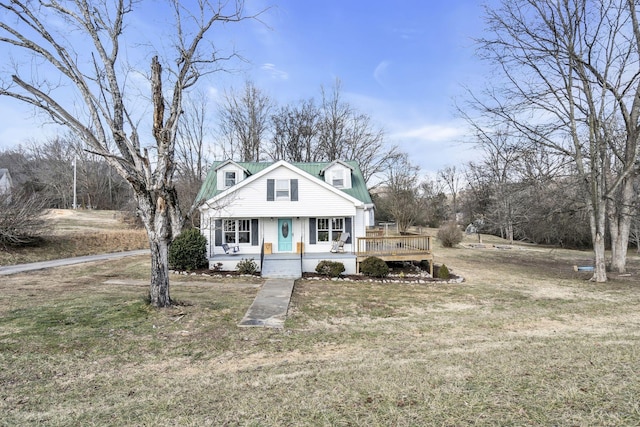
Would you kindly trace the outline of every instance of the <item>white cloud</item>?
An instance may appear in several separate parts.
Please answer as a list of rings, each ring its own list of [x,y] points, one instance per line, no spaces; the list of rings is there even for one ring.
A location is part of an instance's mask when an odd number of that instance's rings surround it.
[[[284,71],[277,68],[275,64],[269,63],[264,63],[260,68],[265,71],[269,73],[272,78],[282,80],[287,80],[289,77],[288,73]]]
[[[383,79],[391,63],[386,60],[384,60],[378,64],[375,69],[373,73],[373,76],[377,83],[383,86]]]
[[[462,137],[466,131],[463,126],[452,124],[437,124],[435,125],[426,125],[419,127],[398,132],[392,134],[391,137],[395,139],[413,139],[422,141],[433,142],[448,141]]]

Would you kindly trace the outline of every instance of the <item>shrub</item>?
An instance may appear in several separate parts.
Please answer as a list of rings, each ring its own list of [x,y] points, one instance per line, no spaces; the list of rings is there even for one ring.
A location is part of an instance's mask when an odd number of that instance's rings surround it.
[[[248,274],[252,275],[256,273],[258,270],[258,266],[256,262],[255,262],[253,258],[249,259],[243,259],[237,263],[236,268],[237,271],[241,274]]]
[[[317,273],[323,275],[333,277],[337,277],[345,271],[344,263],[326,260],[322,260],[324,261],[319,262],[315,269]]]
[[[386,277],[389,273],[389,268],[385,261],[377,257],[369,257],[360,263],[360,270],[364,275],[376,277]]]
[[[192,228],[181,233],[171,244],[169,251],[169,264],[171,268],[179,270],[193,270],[207,266],[208,262],[206,255],[206,247],[207,241],[205,237],[200,233],[198,229]]]
[[[450,248],[455,246],[461,242],[463,238],[463,234],[455,221],[448,221],[441,226],[438,231],[437,236],[441,243],[443,247],[448,247]]]
[[[7,193],[0,193],[0,247],[6,247],[10,246],[17,247],[35,245],[41,241],[41,237],[49,231],[48,227],[42,216],[46,211],[45,207],[47,200],[41,196],[34,195],[30,196],[23,192],[14,192],[13,196]]]
[[[444,280],[448,280],[450,277],[450,273],[448,268],[444,263],[443,265],[439,267],[437,275],[438,278]]]

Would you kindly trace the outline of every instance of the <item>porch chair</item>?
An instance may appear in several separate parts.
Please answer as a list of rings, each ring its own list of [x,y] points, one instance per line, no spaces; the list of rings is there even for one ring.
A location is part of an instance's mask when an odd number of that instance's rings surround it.
[[[225,253],[225,254],[232,255],[237,255],[239,252],[239,247],[238,245],[231,247],[226,243],[222,244],[222,247]]]
[[[344,252],[344,246],[345,242],[349,239],[350,233],[346,232],[342,232],[338,240],[334,241],[333,241],[331,250],[330,251],[334,253],[339,252]]]

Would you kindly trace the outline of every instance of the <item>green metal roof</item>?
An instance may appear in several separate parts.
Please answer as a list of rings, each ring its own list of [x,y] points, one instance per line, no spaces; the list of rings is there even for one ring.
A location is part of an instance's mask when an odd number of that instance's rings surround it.
[[[372,201],[361,171],[356,161],[342,161],[353,168],[351,175],[352,187],[347,189],[338,189],[351,196],[367,204],[371,204]],[[196,198],[197,203],[213,198],[222,191],[217,189],[217,177],[216,168],[227,161],[215,161],[212,165],[204,182]],[[321,171],[333,162],[312,162],[308,163],[302,162],[290,162],[291,165],[315,177],[324,183],[324,178],[320,175]],[[233,162],[237,165],[244,168],[252,175],[257,173],[273,165],[276,162]]]

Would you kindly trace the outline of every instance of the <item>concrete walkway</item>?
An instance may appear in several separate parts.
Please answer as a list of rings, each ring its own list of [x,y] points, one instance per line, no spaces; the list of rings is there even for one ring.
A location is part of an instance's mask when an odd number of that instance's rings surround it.
[[[243,327],[254,327],[283,328],[295,280],[288,278],[274,278],[272,279],[267,279],[258,293],[254,301],[241,321],[238,326]]]
[[[0,276],[20,273],[76,264],[88,262],[118,259],[125,257],[149,254],[150,253],[148,249],[143,250],[127,251],[121,252],[77,257],[23,264],[0,267]]]

